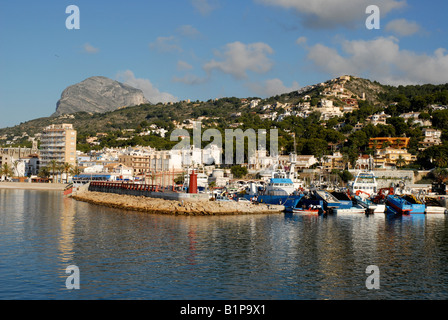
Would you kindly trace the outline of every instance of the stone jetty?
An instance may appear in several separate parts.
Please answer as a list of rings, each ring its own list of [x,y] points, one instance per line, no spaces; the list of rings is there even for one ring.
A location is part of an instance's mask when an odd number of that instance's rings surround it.
[[[106,193],[92,192],[88,191],[72,196],[73,199],[93,204],[114,208],[143,212],[158,214],[180,215],[195,216],[220,215],[266,214],[281,214],[284,210],[284,206],[274,205],[254,204],[245,202],[227,201],[185,201],[167,200],[142,196],[121,195]]]

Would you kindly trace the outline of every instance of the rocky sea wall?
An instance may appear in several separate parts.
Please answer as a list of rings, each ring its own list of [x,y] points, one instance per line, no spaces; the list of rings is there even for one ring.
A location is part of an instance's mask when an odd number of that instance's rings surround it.
[[[243,202],[229,201],[183,201],[167,200],[142,196],[121,195],[95,192],[84,192],[71,197],[74,199],[92,204],[115,208],[143,212],[158,214],[179,215],[197,216],[218,215],[266,214],[281,214],[284,210],[284,206],[272,205],[255,204]]]

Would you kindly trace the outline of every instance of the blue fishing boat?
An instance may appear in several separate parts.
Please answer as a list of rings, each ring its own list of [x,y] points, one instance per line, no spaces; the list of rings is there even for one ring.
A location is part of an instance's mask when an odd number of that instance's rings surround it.
[[[378,204],[374,203],[371,199],[366,197],[362,197],[361,195],[356,195],[353,197],[355,205],[359,206],[365,209],[367,214],[376,213],[384,213],[386,209],[386,205],[384,204]]]
[[[246,194],[245,197],[251,200],[254,200],[259,203],[275,205],[282,205],[285,207],[285,211],[290,212],[297,206],[298,202],[302,199],[304,195],[296,190],[294,183],[292,179],[280,178],[271,178],[266,186],[264,190],[257,190],[257,194]]]
[[[338,209],[351,209],[354,205],[352,198],[349,196],[347,192],[339,191],[334,191],[330,193],[340,202]]]
[[[322,190],[314,190],[312,191],[303,193],[294,197],[295,201],[294,200],[295,205],[292,207],[287,207],[286,211],[296,213],[311,213],[324,214],[333,213],[335,209],[340,208],[340,202],[330,193],[326,191]]]
[[[323,201],[325,209],[333,209],[340,208],[341,204],[341,202],[333,195],[329,192],[324,190],[314,190],[313,193],[316,198]]]
[[[387,206],[392,208],[396,213],[402,215],[417,214],[421,214],[425,213],[425,206],[424,204],[412,203],[405,198],[407,197],[404,197],[396,195],[388,195],[386,199],[386,204]]]
[[[407,195],[403,195],[402,198],[412,205],[412,209],[411,214],[424,214],[426,211],[426,205],[423,203],[413,195],[409,194],[405,194]]]

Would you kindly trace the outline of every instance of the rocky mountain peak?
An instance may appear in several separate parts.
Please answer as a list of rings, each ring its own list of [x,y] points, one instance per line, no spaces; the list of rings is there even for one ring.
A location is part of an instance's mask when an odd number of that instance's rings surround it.
[[[151,103],[145,97],[141,90],[108,78],[100,76],[95,76],[87,79],[77,84],[70,86],[64,90],[59,101],[58,100],[56,111],[52,116],[55,117],[66,114],[71,114],[79,112],[104,113],[125,107]]]

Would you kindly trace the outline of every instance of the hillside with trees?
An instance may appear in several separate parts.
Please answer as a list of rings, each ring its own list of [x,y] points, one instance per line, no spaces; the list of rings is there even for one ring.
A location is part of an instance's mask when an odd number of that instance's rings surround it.
[[[51,124],[72,123],[78,132],[78,150],[87,152],[108,147],[148,146],[158,149],[171,149],[177,142],[170,141],[170,135],[177,127],[184,126],[192,133],[191,120],[201,121],[204,130],[214,128],[223,133],[225,129],[264,129],[268,131],[273,128],[279,129],[279,145],[281,154],[288,154],[295,149],[297,153],[314,155],[319,159],[337,150],[341,152],[348,161],[352,163],[362,154],[373,154],[373,150],[369,148],[369,139],[380,137],[410,137],[408,151],[417,156],[418,161],[409,167],[420,168],[447,167],[448,162],[448,85],[388,86],[351,76],[347,81],[341,83],[337,78],[322,84],[307,87],[297,91],[264,99],[253,97],[243,99],[234,97],[203,101],[188,102],[184,101],[168,104],[148,104],[125,108],[105,113],[89,113],[83,112],[52,118],[40,118],[9,128],[0,129],[0,147],[30,146],[29,138],[41,132],[43,128]],[[356,109],[322,121],[319,105],[323,99],[330,99],[334,106],[343,108],[348,101],[338,95],[330,96],[325,92],[343,86],[340,91],[357,103]],[[442,144],[421,150],[420,143],[424,138],[421,124],[404,118],[401,114],[419,112],[418,119],[431,123],[427,127],[442,130]],[[388,116],[386,123],[375,125],[366,120],[371,116],[382,112]],[[152,128],[163,129],[167,134],[152,133],[148,135],[142,134]],[[308,113],[306,117],[301,115],[303,105],[309,105],[313,111]],[[95,144],[89,143],[89,138],[96,137],[101,133]],[[21,137],[8,144],[14,137]]]

